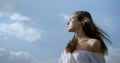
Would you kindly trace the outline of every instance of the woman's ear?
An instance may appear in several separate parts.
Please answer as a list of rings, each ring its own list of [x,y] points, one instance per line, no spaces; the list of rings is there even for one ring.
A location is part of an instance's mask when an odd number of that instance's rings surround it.
[[[82,24],[79,20],[79,25],[81,25]]]
[[[80,22],[79,24],[81,25],[83,23]]]

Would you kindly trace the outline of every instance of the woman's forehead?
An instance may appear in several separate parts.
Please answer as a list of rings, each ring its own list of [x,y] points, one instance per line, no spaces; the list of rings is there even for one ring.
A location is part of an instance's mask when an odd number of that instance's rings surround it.
[[[72,18],[76,18],[78,16],[74,14],[73,14],[69,17]]]

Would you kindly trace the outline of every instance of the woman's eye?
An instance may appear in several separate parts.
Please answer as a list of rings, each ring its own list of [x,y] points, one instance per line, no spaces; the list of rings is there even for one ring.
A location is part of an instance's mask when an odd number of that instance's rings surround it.
[[[70,21],[73,19],[69,18]]]

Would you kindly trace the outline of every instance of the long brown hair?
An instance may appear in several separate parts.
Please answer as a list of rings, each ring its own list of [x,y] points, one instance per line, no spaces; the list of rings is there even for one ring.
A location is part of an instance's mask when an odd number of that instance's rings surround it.
[[[97,39],[101,42],[102,46],[103,53],[107,53],[108,51],[107,47],[105,43],[107,40],[107,43],[111,43],[111,41],[109,39],[109,35],[103,31],[103,30],[99,28],[95,25],[89,12],[85,11],[77,11],[72,14],[78,15],[77,16],[78,22],[79,20],[82,24],[82,28],[84,32],[86,35],[87,36],[91,38],[93,38]],[[69,40],[69,42],[66,47],[66,49],[65,47],[66,52],[70,52],[71,53],[75,50],[77,41],[78,41],[76,37],[75,39],[75,34],[70,42]]]

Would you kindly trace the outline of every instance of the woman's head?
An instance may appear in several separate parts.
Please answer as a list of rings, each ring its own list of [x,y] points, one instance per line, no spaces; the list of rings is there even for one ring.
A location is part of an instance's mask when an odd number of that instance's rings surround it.
[[[102,48],[104,53],[107,52],[107,48],[105,44],[103,39],[108,40],[106,41],[110,41],[107,36],[108,36],[105,32],[100,29],[95,25],[89,12],[85,11],[77,11],[75,12],[74,12],[70,18],[70,21],[67,23],[69,32],[76,32],[78,30],[82,30],[86,36],[90,38],[94,38],[100,40],[101,44],[102,44]],[[73,52],[74,51],[77,40],[77,38],[73,37],[73,38],[68,44],[66,48],[66,51],[71,52]]]
[[[70,32],[74,32],[78,30],[83,30],[85,33],[85,29],[83,29],[87,27],[88,29],[88,27],[92,30],[94,30],[93,25],[94,27],[94,24],[91,17],[90,13],[86,11],[77,11],[73,13],[69,19],[69,22],[67,23],[68,27],[68,31]],[[87,31],[88,31],[88,30],[87,29]]]

